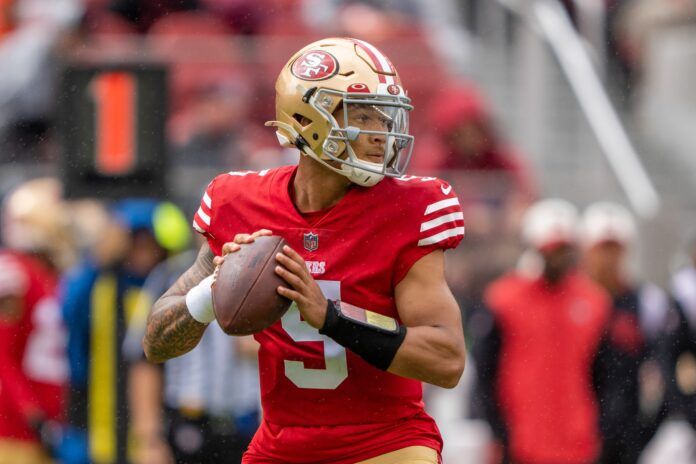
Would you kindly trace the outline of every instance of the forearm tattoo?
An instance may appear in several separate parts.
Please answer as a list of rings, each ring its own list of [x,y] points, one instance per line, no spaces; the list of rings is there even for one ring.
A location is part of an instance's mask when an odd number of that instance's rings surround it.
[[[201,248],[194,265],[181,276],[164,295],[156,301],[149,317],[143,344],[147,358],[153,362],[162,362],[168,359],[182,355],[194,348],[200,340],[207,326],[192,318],[186,306],[185,296],[189,290],[214,271],[213,254],[206,243]]]

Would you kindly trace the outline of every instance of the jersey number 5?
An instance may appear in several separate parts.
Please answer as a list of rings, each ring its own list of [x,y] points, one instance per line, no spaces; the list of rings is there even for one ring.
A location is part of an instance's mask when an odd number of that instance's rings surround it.
[[[285,360],[285,374],[297,387],[302,388],[324,389],[329,390],[335,389],[348,377],[346,350],[332,339],[323,335],[319,334],[317,330],[301,319],[297,306],[293,303],[281,320],[282,327],[296,343],[323,341],[323,349],[326,368],[322,369],[307,369],[302,361]],[[316,280],[327,299],[340,300],[340,281]]]

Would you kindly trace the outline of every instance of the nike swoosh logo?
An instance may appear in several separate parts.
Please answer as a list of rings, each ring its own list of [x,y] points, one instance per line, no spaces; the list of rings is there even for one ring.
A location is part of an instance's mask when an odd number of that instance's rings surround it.
[[[443,185],[440,186],[440,187],[443,194],[445,195],[449,195],[452,189],[452,186],[450,185],[446,187]]]

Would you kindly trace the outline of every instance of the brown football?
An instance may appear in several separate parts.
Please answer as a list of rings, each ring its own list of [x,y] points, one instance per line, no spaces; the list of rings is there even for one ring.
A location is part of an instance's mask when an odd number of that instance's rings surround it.
[[[224,261],[220,266],[215,282],[212,287],[212,297],[215,316],[221,328],[229,335],[247,335],[259,332],[279,320],[293,302],[277,293],[277,287],[281,285],[288,286],[275,272],[276,262],[275,256],[286,243],[280,236],[263,236],[255,239],[254,243],[242,245],[239,251],[226,255]]]

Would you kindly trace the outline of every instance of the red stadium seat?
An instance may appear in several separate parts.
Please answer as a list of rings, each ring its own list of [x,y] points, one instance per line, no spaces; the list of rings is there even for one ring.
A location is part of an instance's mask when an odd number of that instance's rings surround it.
[[[204,65],[187,63],[172,64],[170,72],[170,111],[175,112],[185,107],[205,89],[227,82],[245,87],[249,87],[250,76],[233,63],[209,63]]]
[[[198,11],[182,12],[171,13],[158,19],[151,27],[148,32],[150,35],[169,36],[222,36],[231,35],[234,33],[226,23],[219,18],[206,12]]]
[[[222,18],[205,12],[194,11],[169,14],[159,19],[151,26],[146,38],[147,45],[152,53],[161,60],[170,64],[170,107],[173,114],[183,110],[197,97],[202,89],[227,80],[247,79],[244,54],[234,32]]]
[[[158,19],[151,27],[148,34],[148,41],[153,51],[168,60],[178,61],[191,59],[202,60],[211,58],[220,59],[234,52],[230,49],[232,41],[233,32],[224,21],[217,17],[203,11],[173,13]]]
[[[134,25],[119,15],[105,10],[98,11],[97,10],[88,12],[83,23],[84,30],[87,34],[92,36],[99,35],[111,35],[118,36],[136,34],[137,31]]]

